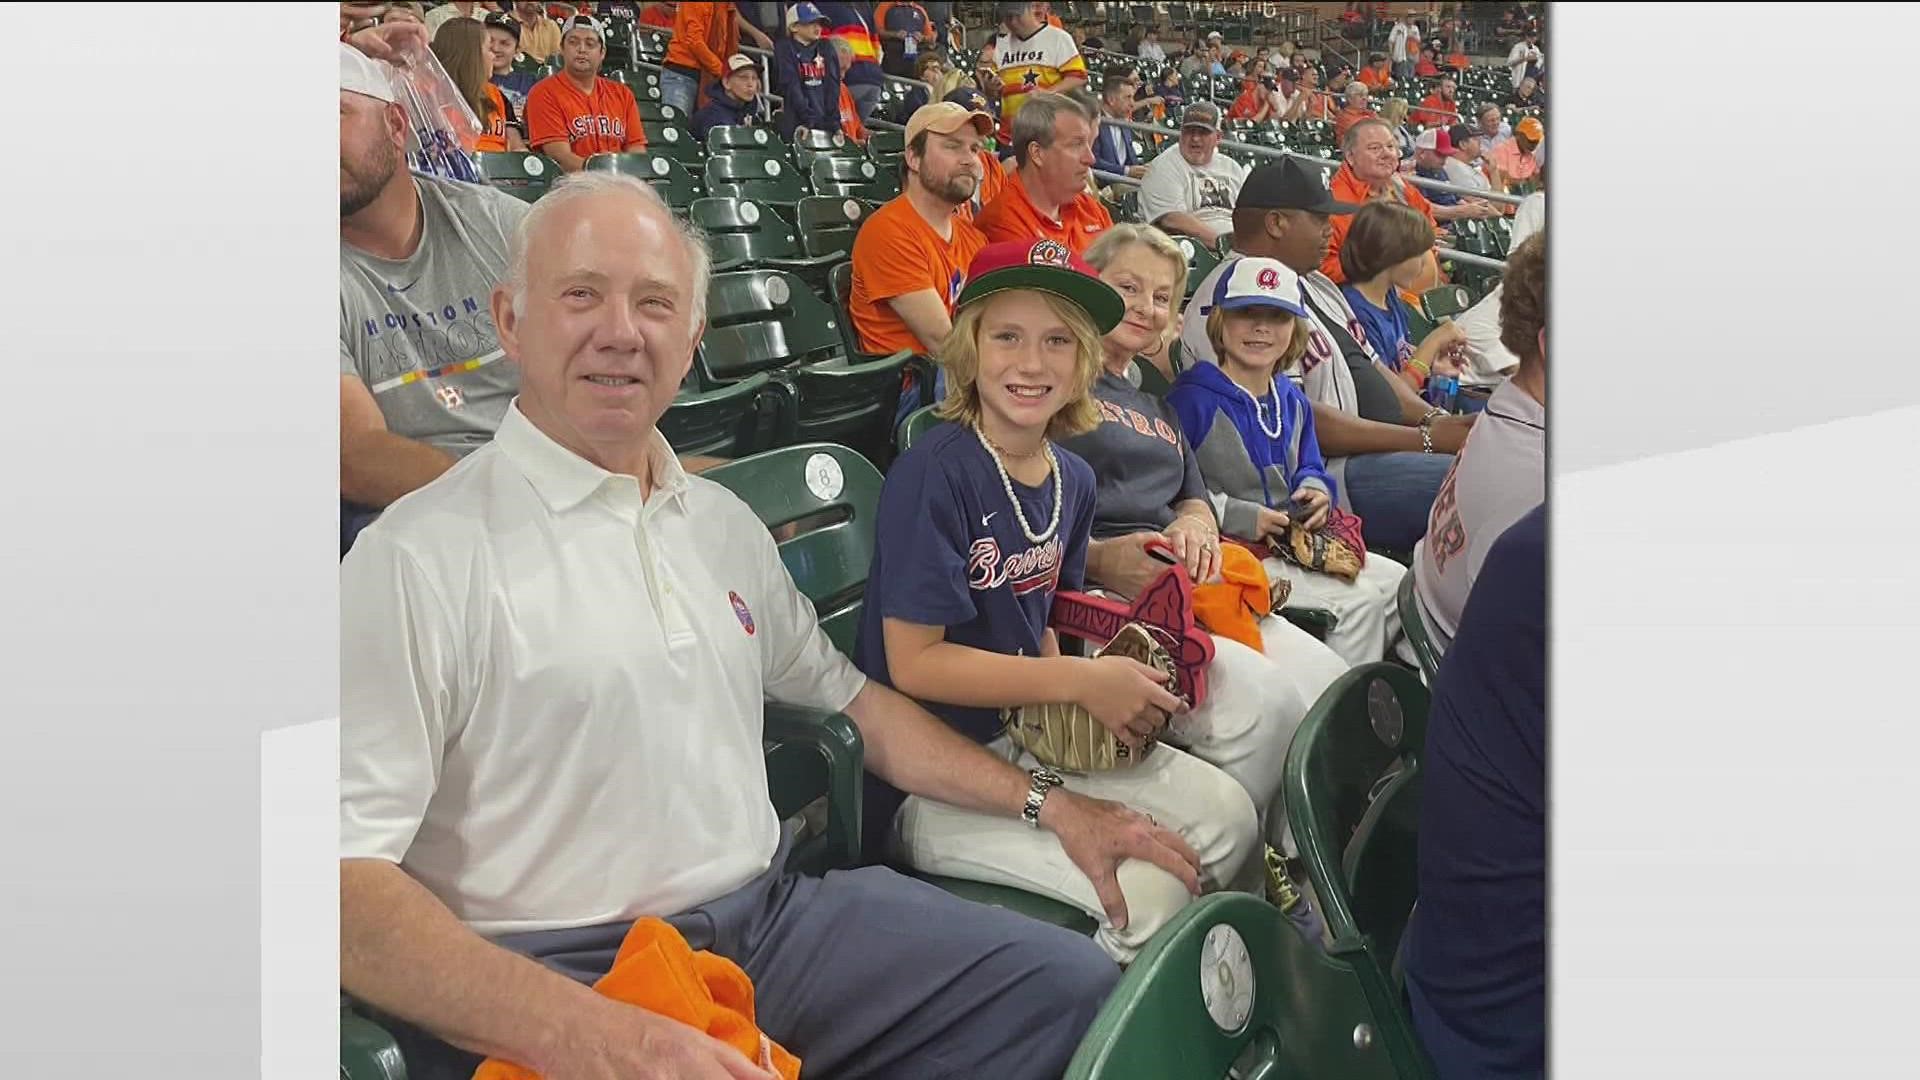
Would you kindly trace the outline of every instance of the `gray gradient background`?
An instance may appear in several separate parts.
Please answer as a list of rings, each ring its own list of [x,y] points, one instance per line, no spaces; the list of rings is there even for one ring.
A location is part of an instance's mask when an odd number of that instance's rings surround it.
[[[333,339],[337,334],[335,4],[275,4],[266,18],[141,4],[93,4],[76,20],[34,21],[40,45],[13,56],[14,115],[26,127],[57,134],[58,154],[18,140],[12,165],[0,170],[0,316],[8,374],[0,453],[7,475],[0,574],[7,635],[0,657],[0,716],[8,741],[0,760],[0,1033],[14,1074],[37,1079],[260,1076],[260,737],[265,730],[337,714],[337,431]]]
[[[1917,391],[1911,364],[1912,214],[1898,195],[1869,201],[1869,186],[1910,187],[1911,127],[1872,104],[1911,102],[1913,82],[1898,63],[1781,65],[1817,51],[1765,15],[1688,5],[1557,5],[1552,13],[1555,457],[1555,1075],[1909,1075],[1905,1015],[1920,945],[1911,927],[1913,844],[1897,797],[1916,744],[1907,679],[1920,601],[1904,540],[1920,522],[1891,471],[1910,472]],[[0,449],[8,474],[0,595],[9,619],[0,661],[0,715],[10,740],[0,763],[0,1028],[16,1074],[36,1078],[261,1076],[263,849],[315,882],[269,928],[323,947],[335,928],[326,782],[262,792],[261,754],[291,749],[322,779],[336,760],[291,730],[337,713],[336,421],[330,348],[337,313],[332,4],[274,4],[270,21],[112,3],[87,9],[85,69],[128,76],[75,81],[71,49],[19,53],[12,63],[21,118],[55,117],[62,150],[0,171],[0,307],[10,379]],[[334,973],[307,949],[301,964],[264,973],[278,1000],[316,1002],[308,1021],[328,1029]],[[1831,558],[1779,540],[1787,506],[1846,515]],[[1920,40],[1920,11],[1870,4],[1848,9],[1890,43]]]

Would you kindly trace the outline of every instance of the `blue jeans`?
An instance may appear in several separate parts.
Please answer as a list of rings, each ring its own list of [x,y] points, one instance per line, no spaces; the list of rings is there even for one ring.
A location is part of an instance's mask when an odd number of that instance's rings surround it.
[[[1363,532],[1368,546],[1408,554],[1426,531],[1432,504],[1453,460],[1453,455],[1409,452],[1352,455],[1346,459],[1345,470],[1348,498],[1354,512],[1363,519]]]
[[[882,84],[847,84],[846,88],[855,105],[857,114],[863,124],[870,118],[883,93]]]
[[[688,114],[689,121],[696,108],[699,87],[699,78],[670,68],[663,68],[660,77],[661,100]]]

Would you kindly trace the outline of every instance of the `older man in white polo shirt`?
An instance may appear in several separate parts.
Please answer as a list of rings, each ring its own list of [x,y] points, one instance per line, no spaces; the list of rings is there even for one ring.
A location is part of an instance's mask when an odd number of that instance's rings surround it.
[[[754,982],[757,1024],[819,1076],[1056,1077],[1119,974],[1090,938],[950,895],[877,866],[804,878],[785,869],[788,846],[769,801],[761,744],[764,699],[845,712],[860,727],[872,772],[899,788],[960,807],[1014,817],[1053,832],[1078,867],[1105,883],[1125,858],[1150,859],[1198,889],[1197,855],[1145,814],[1039,782],[860,673],[830,643],[755,514],[722,487],[682,471],[654,425],[674,397],[703,327],[708,257],[643,181],[601,172],[570,175],[530,211],[514,235],[507,277],[490,300],[503,347],[522,370],[521,389],[492,441],[386,511],[342,563],[342,986],[397,1019],[413,1077],[470,1076],[479,1053],[521,1063],[548,1077],[757,1076],[736,1052],[699,1032],[592,992],[635,918],[662,916],[695,947],[734,960]]]

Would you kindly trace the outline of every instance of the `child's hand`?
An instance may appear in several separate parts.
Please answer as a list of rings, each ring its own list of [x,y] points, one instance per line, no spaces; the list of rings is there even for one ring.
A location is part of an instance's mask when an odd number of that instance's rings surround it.
[[[1310,507],[1310,512],[1301,523],[1301,527],[1309,532],[1318,531],[1326,522],[1329,515],[1330,501],[1326,492],[1316,487],[1303,487],[1293,492],[1293,499]]]

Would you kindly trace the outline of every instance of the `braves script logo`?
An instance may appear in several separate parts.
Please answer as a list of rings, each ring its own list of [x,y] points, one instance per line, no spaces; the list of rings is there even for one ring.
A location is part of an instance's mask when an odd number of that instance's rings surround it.
[[[1060,267],[1070,267],[1070,253],[1064,245],[1052,240],[1041,240],[1030,247],[1029,260],[1030,265],[1048,265]]]
[[[735,592],[729,591],[728,598],[736,616],[746,633],[751,637],[755,632],[755,625],[749,608],[742,598]]]
[[[1038,590],[1051,590],[1057,582],[1059,565],[1063,555],[1063,547],[1057,535],[1044,545],[1034,546],[1003,560],[997,540],[990,536],[975,540],[970,547],[968,566],[968,585],[975,591],[989,591],[1011,582],[1014,595],[1019,596]]]
[[[1279,283],[1279,277],[1276,270],[1270,267],[1260,270],[1257,276],[1257,283],[1260,288],[1269,291],[1277,290]]]

